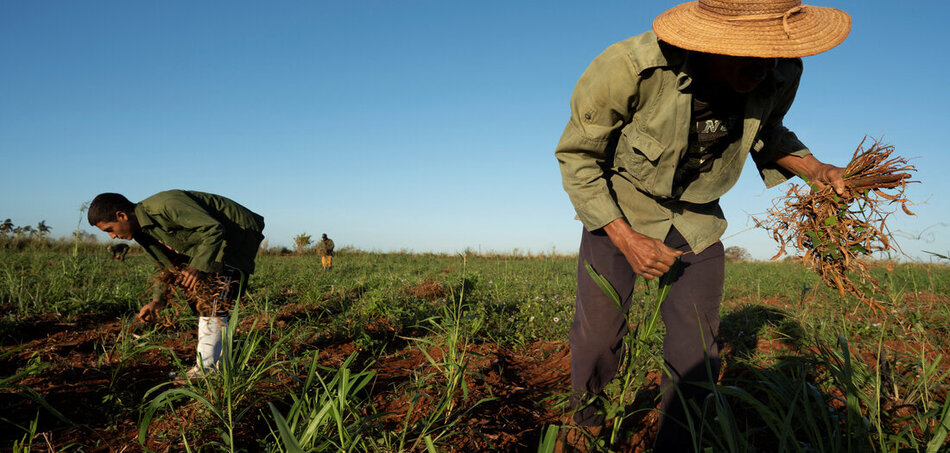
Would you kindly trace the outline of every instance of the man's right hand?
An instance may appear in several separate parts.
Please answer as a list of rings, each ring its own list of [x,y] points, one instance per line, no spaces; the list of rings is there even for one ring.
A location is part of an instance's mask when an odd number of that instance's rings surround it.
[[[204,273],[196,268],[189,266],[184,268],[176,279],[175,283],[189,290],[193,290],[198,281],[202,279]]]
[[[606,225],[604,229],[611,241],[624,255],[635,273],[648,280],[664,275],[670,268],[683,251],[675,250],[665,245],[663,241],[646,236],[634,231],[624,219],[619,218]]]
[[[152,323],[158,320],[159,313],[163,306],[160,300],[153,300],[141,308],[138,314],[138,318],[144,323]]]

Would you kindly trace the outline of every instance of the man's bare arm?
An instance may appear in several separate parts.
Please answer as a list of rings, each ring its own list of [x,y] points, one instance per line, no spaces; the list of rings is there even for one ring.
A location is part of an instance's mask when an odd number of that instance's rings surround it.
[[[783,168],[799,175],[805,178],[819,189],[821,189],[828,185],[832,186],[837,194],[844,194],[845,186],[843,179],[843,173],[844,169],[830,164],[823,163],[812,155],[801,157],[788,154],[782,154],[773,161]]]

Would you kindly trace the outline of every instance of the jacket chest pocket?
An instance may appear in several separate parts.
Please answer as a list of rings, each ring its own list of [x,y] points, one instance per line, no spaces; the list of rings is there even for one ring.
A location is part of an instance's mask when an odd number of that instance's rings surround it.
[[[619,173],[629,175],[638,189],[654,196],[661,197],[671,197],[673,175],[675,171],[676,158],[666,151],[657,139],[638,129],[632,122],[623,128],[617,146],[614,166]]]

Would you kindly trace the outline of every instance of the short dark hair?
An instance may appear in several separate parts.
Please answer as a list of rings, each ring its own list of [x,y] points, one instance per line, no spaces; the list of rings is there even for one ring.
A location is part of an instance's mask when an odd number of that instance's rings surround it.
[[[88,210],[87,215],[88,221],[91,226],[95,226],[101,222],[109,222],[116,221],[116,212],[120,211],[128,213],[133,213],[136,205],[130,201],[123,195],[116,193],[103,193],[96,196],[90,204]]]

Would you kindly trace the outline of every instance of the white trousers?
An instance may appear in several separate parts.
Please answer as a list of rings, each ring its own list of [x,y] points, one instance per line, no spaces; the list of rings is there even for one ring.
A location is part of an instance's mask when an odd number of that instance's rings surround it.
[[[223,332],[228,323],[229,317],[199,317],[198,330],[197,359],[196,367],[206,371],[217,371],[222,353],[222,348]]]

